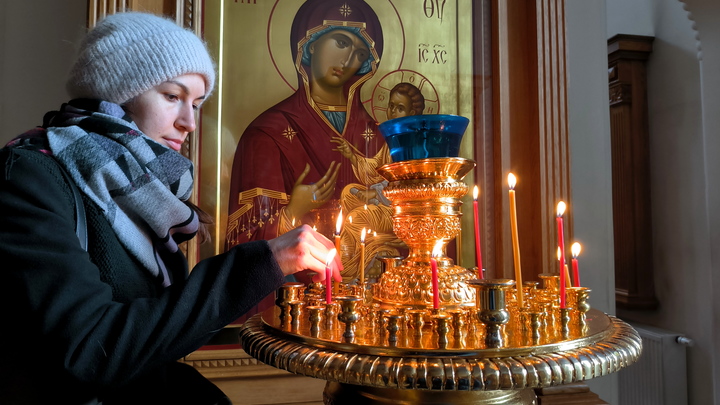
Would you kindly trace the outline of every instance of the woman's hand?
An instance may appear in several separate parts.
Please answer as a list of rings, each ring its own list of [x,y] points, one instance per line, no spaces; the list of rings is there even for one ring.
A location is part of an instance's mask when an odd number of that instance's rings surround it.
[[[317,273],[313,278],[314,282],[324,281],[326,277],[326,262],[331,250],[335,248],[331,241],[307,225],[302,225],[282,235],[268,241],[270,248],[284,275],[290,275],[305,270],[311,270]],[[340,272],[343,266],[337,252],[329,265],[333,275],[333,279],[337,282],[343,281]]]
[[[288,218],[299,220],[312,209],[317,208],[323,205],[333,196],[340,165],[333,161],[328,170],[323,177],[313,184],[306,185],[302,183],[311,169],[308,163],[304,170],[298,178],[291,193],[290,200],[286,208],[286,214]]]

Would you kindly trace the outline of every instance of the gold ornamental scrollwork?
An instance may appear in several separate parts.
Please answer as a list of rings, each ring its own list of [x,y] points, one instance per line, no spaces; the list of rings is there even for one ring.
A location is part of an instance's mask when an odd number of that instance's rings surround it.
[[[394,349],[390,347],[364,347],[359,344],[321,342],[303,336],[281,332],[272,325],[273,309],[249,319],[240,330],[240,337],[244,348],[252,356],[269,365],[295,373],[334,382],[371,387],[410,390],[488,391],[547,387],[581,381],[614,373],[636,361],[643,349],[639,334],[630,326],[617,318],[591,308],[587,315],[590,334],[582,338],[548,345],[475,350]]]

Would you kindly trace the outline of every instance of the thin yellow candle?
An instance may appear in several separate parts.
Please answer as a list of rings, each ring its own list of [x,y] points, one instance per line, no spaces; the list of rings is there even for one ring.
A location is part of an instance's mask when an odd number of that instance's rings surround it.
[[[510,212],[510,220],[513,249],[514,264],[516,281],[517,297],[517,301],[520,308],[524,307],[523,298],[521,266],[517,223],[516,201],[514,188],[517,181],[515,176],[511,173],[508,176]]]
[[[360,285],[363,286],[365,281],[365,276],[364,272],[365,264],[365,244],[366,228],[363,228],[361,232],[360,247]]]
[[[336,223],[336,229],[334,241],[335,243],[335,248],[338,254],[341,254],[341,240],[340,236],[341,232],[343,218],[342,209],[339,212],[338,217]],[[339,283],[333,283],[333,292],[337,295],[339,291]]]

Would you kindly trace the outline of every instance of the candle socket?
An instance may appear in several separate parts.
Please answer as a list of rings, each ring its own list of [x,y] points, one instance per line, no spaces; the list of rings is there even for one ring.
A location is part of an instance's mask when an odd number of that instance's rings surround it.
[[[542,288],[546,290],[555,291],[555,292],[559,291],[559,275],[547,273],[543,273],[538,275],[542,282]]]
[[[332,331],[334,327],[335,321],[337,317],[339,306],[336,302],[331,303],[324,303],[325,313],[325,327],[328,331]]]
[[[400,331],[404,333],[407,329],[408,318],[409,319],[408,313],[412,308],[412,307],[404,305],[400,305],[400,306],[395,307],[397,314],[401,316],[400,323]]]
[[[451,318],[451,322],[453,333],[453,337],[457,340],[462,340],[466,324],[465,320],[466,312],[461,309],[454,309],[452,310],[446,311]]]
[[[470,280],[469,284],[477,290],[477,304],[478,310],[477,317],[485,326],[485,343],[487,348],[499,348],[504,346],[504,336],[502,332],[502,326],[508,322],[510,318],[506,306],[505,296],[508,289],[515,285],[515,281],[508,279],[484,279],[482,280]]]
[[[418,337],[422,335],[422,330],[425,322],[424,319],[425,311],[420,309],[415,309],[413,310],[409,310],[408,313],[410,325],[413,330],[413,335]]]
[[[437,342],[438,348],[443,349],[447,348],[448,343],[449,323],[451,316],[447,314],[443,313],[440,313],[432,315],[434,331],[437,333]]]
[[[571,319],[570,314],[572,309],[567,307],[560,309],[561,332],[563,338],[566,339],[569,337],[570,331],[570,321]]]
[[[586,321],[586,314],[591,308],[588,302],[591,289],[587,287],[570,287],[567,289],[568,299],[568,305],[576,309],[577,317],[577,321],[580,326],[584,328]]]
[[[310,332],[312,337],[318,337],[320,333],[320,325],[323,319],[323,313],[324,307],[319,305],[312,305],[305,308],[309,312]]]
[[[396,346],[398,339],[398,333],[400,330],[400,323],[404,317],[398,314],[387,314],[387,320],[388,342],[390,346]]]
[[[289,304],[290,308],[291,324],[293,332],[298,332],[301,322],[302,309],[306,305],[304,301],[291,301]]]
[[[361,302],[361,298],[353,296],[344,296],[336,298],[340,306],[340,312],[337,316],[338,320],[346,325],[343,335],[344,340],[349,343],[352,343],[355,338],[355,330],[354,325],[360,318],[357,308],[359,302]]]
[[[387,327],[386,329],[387,321],[387,316],[391,314],[392,310],[386,308],[382,308],[377,309],[376,312],[377,323],[379,333],[383,336],[387,333]]]
[[[530,317],[531,337],[532,345],[536,345],[540,344],[541,336],[542,336],[541,331],[542,323],[541,318],[542,314],[538,312],[533,311],[528,313]]]
[[[291,320],[290,319],[290,302],[300,301],[303,299],[302,292],[305,287],[304,283],[294,282],[288,282],[279,288],[277,293],[275,303],[280,309],[280,318],[282,325]]]

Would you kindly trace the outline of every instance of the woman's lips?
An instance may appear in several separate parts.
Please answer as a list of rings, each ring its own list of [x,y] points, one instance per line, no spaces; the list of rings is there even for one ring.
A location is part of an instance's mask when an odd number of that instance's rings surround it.
[[[183,142],[179,140],[167,138],[165,138],[165,139],[167,146],[176,151],[180,151]]]

